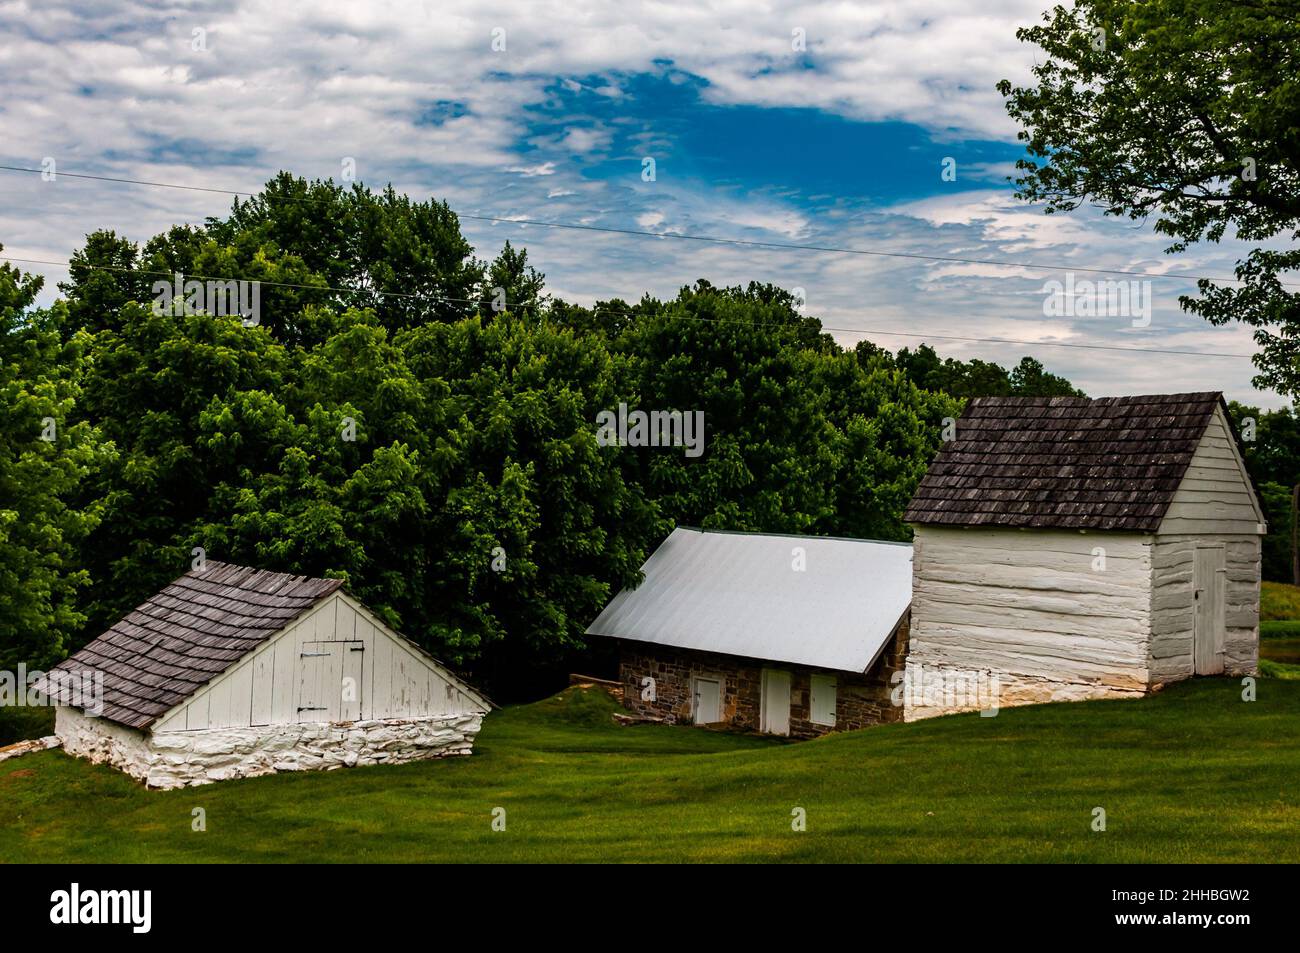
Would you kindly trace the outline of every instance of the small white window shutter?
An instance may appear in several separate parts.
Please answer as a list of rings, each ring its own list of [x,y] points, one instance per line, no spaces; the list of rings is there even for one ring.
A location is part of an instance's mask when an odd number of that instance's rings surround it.
[[[810,681],[810,720],[816,724],[832,726],[836,723],[836,679],[832,676],[813,674]]]

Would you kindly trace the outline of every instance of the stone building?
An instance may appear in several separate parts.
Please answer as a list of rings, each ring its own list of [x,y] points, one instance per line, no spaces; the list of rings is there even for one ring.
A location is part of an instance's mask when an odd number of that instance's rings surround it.
[[[715,724],[802,738],[902,719],[903,711],[894,701],[907,650],[911,573],[909,544],[862,540],[708,531],[678,527],[645,562],[643,583],[616,596],[587,629],[589,635],[618,639],[625,704],[633,712],[675,723]]]
[[[204,569],[180,577],[50,672],[43,687],[56,703],[56,732],[66,752],[117,767],[153,788],[171,788],[276,772],[399,762],[468,753],[490,702],[422,650],[390,629],[341,588],[341,580],[303,577],[208,561]]]

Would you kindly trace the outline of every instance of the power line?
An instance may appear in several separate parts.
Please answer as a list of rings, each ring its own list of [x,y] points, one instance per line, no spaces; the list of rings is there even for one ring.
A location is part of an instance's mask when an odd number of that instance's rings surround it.
[[[464,301],[469,302],[479,299],[456,299],[448,297],[372,289],[363,289],[334,286],[284,282],[257,278],[201,275],[172,271],[161,271],[120,266],[85,263],[82,267],[90,269],[147,276],[172,278],[177,274],[194,280],[205,281],[238,281],[255,282],[261,285],[305,290],[326,291],[348,294],[361,294],[368,293],[382,296],[424,300]],[[71,270],[72,262],[0,256],[0,261],[18,263],[47,265]]]
[[[461,218],[498,223],[518,224],[561,229],[569,229],[644,237],[672,239],[746,247],[823,252],[912,260],[934,263],[984,265],[1047,272],[1073,272],[1140,277],[1147,279],[1169,279],[1240,283],[1242,279],[1210,277],[1176,273],[1157,274],[1121,269],[1096,268],[1067,265],[1048,265],[1000,260],[927,255],[917,253],[891,252],[873,249],[750,240],[671,232],[661,232],[606,226],[550,222],[535,220],[456,213]],[[1300,284],[1286,284],[1285,286],[1300,288]]]
[[[1251,354],[1148,348],[1129,346],[1036,341],[915,332],[905,332],[828,326],[818,321],[822,331],[867,336],[897,336],[939,340],[1013,345],[1027,347],[1043,346],[1063,348],[1238,359],[1252,359]],[[483,304],[493,302],[491,298],[460,298],[452,296],[427,295],[371,289],[362,289],[218,276],[211,276],[180,273],[182,277],[200,281],[248,281],[267,286],[345,294],[369,294],[441,303]],[[85,264],[87,269],[173,278],[178,272],[139,269],[122,266]],[[673,318],[716,324],[730,324],[760,327],[773,323],[677,314]],[[0,261],[25,264],[38,264],[71,269],[71,262],[0,256]],[[594,315],[613,314],[629,317],[645,317],[648,313],[599,307],[592,309]],[[502,302],[508,307],[534,307],[536,302]]]
[[[56,170],[50,173],[55,182],[58,176],[98,181],[194,191],[241,196],[255,197],[256,193],[242,192],[221,188],[177,184],[153,181],[75,173]],[[46,170],[15,166],[0,166],[0,170],[46,175]]]
[[[1003,267],[1044,272],[1069,272],[1136,277],[1152,280],[1168,279],[1225,283],[1243,283],[1239,278],[1204,276],[1173,272],[1160,274],[1116,268],[1103,268],[933,255],[862,248],[753,240],[675,232],[655,232],[647,230],[566,222],[553,222],[504,216],[480,215],[455,212],[459,218],[476,221],[582,231],[733,246],[817,252],[909,260],[945,264],[961,264]],[[90,180],[254,198],[258,193],[211,187],[57,171],[54,175]],[[0,171],[45,174],[45,170],[16,166],[0,165]],[[1280,286],[1300,288],[1300,283],[1280,282]]]

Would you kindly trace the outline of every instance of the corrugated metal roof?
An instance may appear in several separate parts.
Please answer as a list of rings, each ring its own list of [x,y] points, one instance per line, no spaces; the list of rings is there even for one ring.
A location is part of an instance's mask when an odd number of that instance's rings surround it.
[[[843,671],[863,672],[873,663],[911,603],[911,545],[865,540],[707,531],[678,527],[642,566],[645,578],[638,588],[622,590],[587,629],[588,634]],[[796,547],[803,547],[807,567],[801,572],[793,568]]]

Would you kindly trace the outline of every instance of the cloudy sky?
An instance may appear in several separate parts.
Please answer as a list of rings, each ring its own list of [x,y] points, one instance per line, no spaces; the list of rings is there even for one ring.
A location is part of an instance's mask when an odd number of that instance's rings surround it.
[[[1225,277],[1246,249],[1229,241],[1171,259],[1149,227],[1087,213],[1054,217],[1015,201],[1005,179],[1019,152],[995,82],[1027,81],[1036,51],[1014,39],[1015,28],[1035,21],[1049,0],[984,0],[978,5],[932,0],[788,3],[753,0],[682,4],[571,1],[369,3],[341,0],[156,4],[0,2],[0,165],[36,167],[51,156],[60,171],[253,191],[277,171],[339,179],[349,158],[362,182],[443,200],[468,215],[919,255],[1014,262],[1024,267],[960,264],[837,252],[750,247],[463,219],[479,257],[492,258],[506,239],[526,247],[553,294],[582,303],[609,297],[669,296],[702,276],[717,285],[764,281],[804,290],[808,307],[849,346],[864,336],[891,350],[928,341],[944,355],[1012,363],[1030,353],[1093,395],[1220,388],[1234,398],[1277,407],[1278,397],[1251,388],[1250,335],[1242,326],[1215,328],[1178,310],[1177,296],[1195,288],[1188,280],[1159,277],[1140,289],[1151,318],[1045,315],[1045,283],[1084,267]],[[0,172],[0,240],[8,257],[65,260],[91,230],[107,226],[140,242],[175,222],[198,222],[229,207],[229,195]],[[1059,347],[1058,343],[1202,352],[1203,356]],[[66,275],[55,266],[25,265],[55,282]],[[963,340],[1006,337],[1020,345]]]

